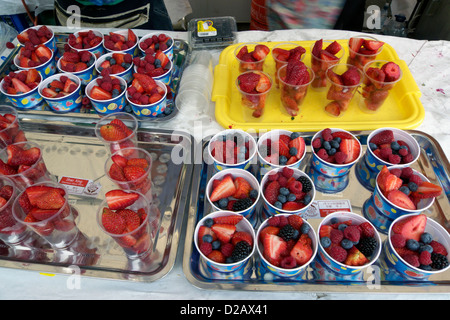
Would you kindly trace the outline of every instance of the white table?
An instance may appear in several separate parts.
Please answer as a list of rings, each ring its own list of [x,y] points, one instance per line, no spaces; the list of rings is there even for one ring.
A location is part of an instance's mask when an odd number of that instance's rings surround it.
[[[140,283],[82,277],[74,289],[69,275],[45,275],[32,271],[1,268],[0,273],[0,299],[85,299],[89,300],[100,299],[158,299],[171,300],[190,299],[194,300],[225,299],[255,299],[259,300],[294,299],[407,299],[450,299],[450,293],[437,295],[423,294],[392,294],[388,297],[381,295],[374,290],[368,294],[353,294],[285,292],[244,292],[197,289],[185,278],[182,268],[182,256],[185,242],[180,241],[177,259],[173,270],[165,277],[152,283]],[[432,135],[441,145],[448,157],[450,153],[450,133],[449,127],[450,99],[450,41],[427,41],[379,36],[379,39],[388,43],[395,49],[401,59],[405,60],[422,92],[421,101],[426,111],[425,120],[417,129]],[[345,39],[357,34],[353,32],[330,30],[288,30],[271,32],[252,31],[238,33],[238,42],[272,41],[330,39]],[[196,130],[194,126],[199,117],[176,117],[171,122],[155,125],[159,128],[170,129],[176,128],[187,131],[198,140],[222,129],[215,121],[212,113],[200,119],[204,130]],[[180,39],[187,39],[187,33],[174,32],[170,35]],[[137,31],[141,37],[145,32]],[[218,59],[218,51],[214,58]],[[210,108],[214,108],[213,102]]]

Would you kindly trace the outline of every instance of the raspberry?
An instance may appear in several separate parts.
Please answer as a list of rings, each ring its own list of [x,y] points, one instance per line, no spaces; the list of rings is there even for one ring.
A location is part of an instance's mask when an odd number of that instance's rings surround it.
[[[344,237],[353,242],[358,242],[360,238],[361,234],[359,229],[358,226],[352,226],[354,225],[346,227],[343,232],[344,236]]]
[[[338,151],[340,152],[336,152],[335,157],[335,161],[337,164],[341,164],[345,162],[347,158],[347,156],[344,152]]]
[[[383,159],[387,159],[385,160],[389,159],[389,156],[392,155],[392,149],[390,148],[382,148],[384,149],[380,149],[380,157]]]
[[[404,148],[400,149],[399,148],[398,154],[401,156],[405,156],[409,153],[407,149],[402,149]]]
[[[347,257],[347,251],[341,247],[336,245],[336,246],[331,247],[331,248],[329,251],[330,256],[334,259],[339,262],[344,262]]]
[[[417,175],[412,175],[409,180],[409,182],[412,182],[419,186],[422,182],[422,179]]]
[[[273,173],[268,176],[268,181],[273,181],[277,180],[279,175],[277,174],[279,173]]]
[[[406,240],[404,236],[400,234],[393,234],[391,237],[391,241],[394,248],[401,248],[405,247],[406,243]]]
[[[403,259],[409,264],[414,267],[418,267],[420,266],[419,257],[416,255],[412,254],[408,254],[404,256],[403,255]]]
[[[393,154],[389,155],[388,159],[391,164],[399,164],[401,161],[401,157],[398,155]]]
[[[290,191],[295,194],[300,194],[302,191],[303,186],[301,182],[296,180],[289,183],[288,187],[289,191]]]
[[[11,42],[6,42],[6,47],[9,49],[14,49],[15,47],[15,45]]]
[[[288,220],[286,216],[280,216],[280,221],[278,227],[282,228],[283,227],[288,224],[289,224]]]
[[[288,181],[287,183],[288,179],[287,177],[286,179],[286,177],[282,175],[282,177],[281,175],[278,179],[278,181],[280,185],[280,187],[287,187]]]
[[[330,239],[332,242],[333,243],[337,244],[341,242],[344,237],[344,235],[342,231],[338,229],[332,229],[330,233]]]
[[[430,265],[432,262],[431,257],[431,253],[428,251],[425,250],[421,252],[419,256],[419,261],[421,265]]]
[[[445,256],[449,255],[445,247],[440,243],[434,240],[433,240],[428,244],[433,248],[433,252],[436,253],[441,254]]]
[[[333,136],[332,135],[331,129],[327,128],[323,130],[321,136],[322,134],[322,137],[324,141],[329,141],[333,140]]]
[[[364,237],[374,237],[375,235],[375,231],[373,227],[371,226],[369,222],[364,222],[359,225],[359,227],[361,230],[361,235]]]
[[[321,159],[326,161],[328,159],[328,155],[325,149],[319,149],[317,153],[317,156]]]
[[[273,226],[275,227],[279,226],[280,222],[280,216],[273,216],[268,219],[267,223],[269,226]]]
[[[402,173],[402,169],[398,168],[393,168],[395,169],[391,169],[390,172],[392,174],[398,177],[399,178],[400,178]]]
[[[411,153],[407,154],[408,155],[402,157],[402,163],[409,163],[413,161],[414,159],[413,155]]]
[[[290,168],[287,167],[283,167],[282,171],[282,175],[287,178],[289,178],[293,176],[294,172],[294,170]]]
[[[293,215],[295,214],[288,216],[288,221],[289,223],[294,229],[299,230],[303,223],[303,219],[298,215]]]
[[[315,138],[317,139],[314,139],[312,143],[312,147],[316,149],[320,148],[322,146],[321,139],[319,138]]]
[[[234,249],[234,248],[233,244],[229,243],[225,243],[224,245],[223,243],[220,249],[220,250],[225,257],[229,257],[231,256]]]
[[[287,269],[291,269],[296,267],[296,260],[291,256],[287,256],[283,258],[280,263],[281,268]]]
[[[205,256],[209,255],[212,251],[212,244],[209,242],[203,242],[200,246],[200,250]]]
[[[409,167],[406,167],[402,169],[402,172],[400,177],[403,179],[408,179],[408,181],[410,177],[414,174],[413,169]]]

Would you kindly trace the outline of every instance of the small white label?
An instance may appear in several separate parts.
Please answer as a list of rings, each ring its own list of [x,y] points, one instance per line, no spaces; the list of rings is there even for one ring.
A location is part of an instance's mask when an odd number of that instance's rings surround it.
[[[302,214],[302,218],[322,218],[334,212],[341,211],[346,211],[351,212],[351,205],[350,200],[315,200],[311,205],[306,212]]]
[[[69,194],[81,196],[96,197],[101,189],[101,185],[98,183],[96,183],[91,180],[80,178],[64,176],[60,178],[59,183],[64,185],[67,190]]]

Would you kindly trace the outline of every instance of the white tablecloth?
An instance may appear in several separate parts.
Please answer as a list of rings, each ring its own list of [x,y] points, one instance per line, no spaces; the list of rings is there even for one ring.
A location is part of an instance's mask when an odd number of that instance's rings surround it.
[[[165,277],[152,283],[142,283],[82,277],[77,288],[72,289],[68,275],[45,275],[32,271],[0,268],[0,299],[85,299],[89,300],[100,299],[163,299],[168,300],[191,299],[205,300],[212,299],[256,299],[260,300],[295,299],[450,299],[450,293],[437,295],[423,294],[399,294],[381,295],[375,289],[367,294],[283,292],[250,292],[214,290],[205,290],[196,288],[185,278],[182,268],[182,256],[185,242],[180,241],[177,259],[173,270]],[[450,41],[424,41],[380,36],[379,38],[393,46],[401,59],[405,60],[422,92],[421,100],[426,110],[425,120],[418,129],[434,136],[445,150],[446,156],[450,155],[449,113],[450,109],[449,97],[450,93]],[[291,30],[271,32],[251,31],[238,33],[238,42],[273,41],[289,40],[344,39],[356,34],[352,32],[329,30]],[[197,140],[223,129],[215,122],[212,114],[203,116],[202,122],[205,131],[196,130],[193,126],[198,117],[178,117],[168,123],[156,125],[160,128],[171,129],[175,128],[190,132]],[[186,39],[186,33],[174,33],[173,36],[182,39]]]

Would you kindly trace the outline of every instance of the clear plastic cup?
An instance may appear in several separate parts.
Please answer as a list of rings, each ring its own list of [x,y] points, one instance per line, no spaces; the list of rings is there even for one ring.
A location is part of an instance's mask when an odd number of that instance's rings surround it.
[[[314,89],[321,90],[326,88],[326,72],[328,68],[339,63],[344,55],[344,51],[343,48],[337,53],[335,55],[337,59],[335,60],[329,60],[321,59],[320,57],[316,57],[312,52],[313,46],[311,48],[311,67],[315,74],[315,78],[311,85]],[[323,41],[323,47],[325,48],[334,41]]]
[[[360,53],[353,50],[349,45],[348,47],[349,51],[349,55],[347,59],[347,64],[353,65],[354,66],[361,70],[363,70],[364,66],[368,63],[375,60],[379,53],[383,50],[383,46],[382,46],[378,49],[376,53],[368,54]],[[374,41],[378,41],[376,38],[368,36],[365,36],[361,37],[352,37],[352,39],[365,39]]]
[[[248,51],[249,52],[253,52],[255,48],[260,43],[244,43],[236,48],[234,53],[236,58],[239,63],[239,71],[241,72],[252,71],[252,70],[263,71],[264,64],[265,60],[265,58],[261,60],[257,61],[246,61],[237,57],[238,54],[241,49],[246,46]]]
[[[263,76],[267,76],[270,81],[270,85],[269,89],[263,92],[257,93],[250,93],[242,91],[238,83],[238,79],[236,79],[236,86],[241,96],[242,107],[243,106],[249,109],[253,110],[252,115],[255,118],[260,118],[263,114],[267,97],[272,88],[273,84],[271,77],[267,74],[261,71],[247,71],[248,73],[255,72],[259,73]],[[245,74],[245,72],[241,74]]]
[[[4,105],[0,105],[0,124],[2,125],[2,129],[0,131],[0,150],[11,144],[16,142],[20,142],[19,140],[23,141],[23,139],[26,139],[23,131],[21,130],[17,110],[10,106]]]
[[[278,70],[283,66],[287,64],[287,60],[282,58],[278,49],[284,50],[288,51],[297,47],[300,47],[299,44],[292,42],[284,42],[274,46],[272,50],[271,51],[272,56],[275,62],[275,70],[274,77],[276,86],[278,87],[279,83],[278,74]],[[299,60],[301,61],[304,59],[305,55],[306,54],[302,54]]]

